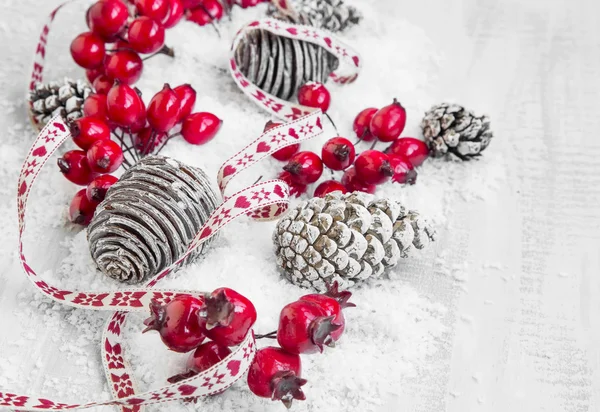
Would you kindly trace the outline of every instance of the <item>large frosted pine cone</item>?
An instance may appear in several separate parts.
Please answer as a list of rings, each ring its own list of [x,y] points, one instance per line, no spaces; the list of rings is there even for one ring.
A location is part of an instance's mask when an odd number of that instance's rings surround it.
[[[292,0],[292,6],[299,16],[295,23],[310,25],[328,30],[332,32],[337,32],[342,31],[359,23],[361,18],[360,14],[356,8],[346,4],[341,0]],[[275,7],[271,7],[268,13],[276,18],[280,18],[284,20],[289,20],[280,13]]]
[[[330,73],[337,69],[339,62],[337,58],[322,47],[304,41],[278,36],[264,30],[252,30],[240,41],[234,55],[236,63],[240,71],[254,84],[266,92],[282,99],[289,100],[296,96],[298,88],[307,82],[312,81],[323,83],[329,78]]]
[[[173,159],[154,155],[144,158],[126,172],[109,190],[104,201],[98,207],[96,213],[88,228],[88,238],[91,255],[100,270],[108,276],[123,282],[136,283],[159,273],[181,257],[196,234],[220,202],[220,197],[212,187],[208,178],[202,170],[187,166]],[[204,253],[212,240],[208,240],[190,255],[188,262]]]
[[[64,118],[68,120],[74,120],[83,116],[83,105],[84,101],[92,91],[91,87],[83,80],[74,81],[65,78],[63,82],[37,83],[34,90],[29,93],[30,111],[32,121],[36,127],[40,130],[47,124],[50,119],[59,114]]]
[[[478,116],[458,104],[442,103],[431,108],[425,115],[421,123],[423,134],[430,148],[433,157],[440,157],[447,156],[465,160],[478,156],[487,148],[493,136],[490,126],[490,120],[488,115]]]
[[[407,210],[396,201],[385,199],[376,199],[371,195],[359,192],[343,195],[339,192],[334,192],[323,198],[313,198],[300,204],[289,212],[278,222],[273,237],[278,266],[289,281],[299,286],[310,287],[324,292],[326,284],[337,280],[342,287],[346,288],[371,277],[378,277],[386,270],[396,265],[400,258],[407,257],[414,249],[422,249],[434,240],[434,231],[422,216],[414,211]]]

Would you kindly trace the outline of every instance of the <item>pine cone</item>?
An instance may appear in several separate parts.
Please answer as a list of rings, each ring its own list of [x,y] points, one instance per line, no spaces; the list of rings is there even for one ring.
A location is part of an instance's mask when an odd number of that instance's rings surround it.
[[[83,105],[84,101],[92,91],[91,87],[83,80],[74,81],[66,78],[63,82],[51,82],[47,84],[37,83],[34,90],[30,92],[29,98],[32,121],[40,131],[47,123],[51,119],[59,113],[68,120],[74,120],[83,116]]]
[[[334,32],[339,32],[359,23],[361,18],[360,14],[356,8],[345,4],[340,0],[295,0],[291,3],[299,16],[297,21],[291,21],[295,23],[311,25],[314,27],[321,28]],[[272,17],[290,21],[288,17],[282,15],[275,7],[271,7],[268,12]]]
[[[425,115],[422,121],[421,126],[425,139],[429,146],[433,157],[449,156],[458,158],[462,160],[468,160],[473,157],[480,156],[481,152],[487,148],[493,136],[490,126],[490,118],[486,115],[478,117],[472,112],[457,104],[443,103],[431,108]]]
[[[88,228],[88,238],[91,255],[100,270],[108,276],[123,282],[136,283],[153,276],[172,264],[184,253],[197,232],[207,220],[210,214],[219,204],[219,197],[210,184],[207,176],[202,170],[184,165],[172,159],[160,156],[151,155],[144,158],[126,172],[109,190],[104,201],[98,207],[96,213]],[[210,240],[200,246],[188,259],[189,261],[201,255],[210,244]]]
[[[254,84],[266,92],[285,100],[289,100],[295,96],[298,88],[308,81],[313,81],[324,83],[332,72],[338,67],[339,62],[337,58],[322,47],[303,41],[278,36],[263,30],[254,30],[249,32],[239,44],[235,53],[235,60],[241,72]]]
[[[359,192],[343,195],[335,191],[324,198],[313,198],[302,203],[288,213],[278,222],[273,237],[278,266],[289,281],[299,286],[310,287],[324,292],[327,284],[337,280],[342,287],[346,288],[366,279],[379,276],[386,270],[396,265],[400,257],[407,257],[412,250],[425,248],[434,238],[434,231],[425,220],[416,212],[407,210],[396,201],[385,199],[376,199],[371,195]]]

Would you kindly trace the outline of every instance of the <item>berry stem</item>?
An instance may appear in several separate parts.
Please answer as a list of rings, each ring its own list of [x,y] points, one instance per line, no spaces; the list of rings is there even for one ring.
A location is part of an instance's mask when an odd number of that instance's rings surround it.
[[[142,61],[145,61],[153,57],[158,55],[163,54],[172,58],[176,57],[175,56],[174,50],[166,45],[165,44],[162,48],[153,54],[150,55],[143,58]]]
[[[376,139],[371,146],[369,150],[374,150],[374,149],[378,142],[378,140]]]
[[[263,176],[261,176],[263,175],[259,176],[257,180],[252,184],[255,185],[262,180]]]
[[[255,335],[255,339],[276,339],[277,330],[276,330],[269,333],[260,335]]]
[[[358,139],[358,141],[354,144],[357,145],[362,142],[364,138],[367,134],[368,130],[366,127],[362,134]]]
[[[182,135],[181,134],[180,132],[171,135],[167,137],[160,147],[157,149],[156,154],[158,154],[166,145],[172,138]]]
[[[335,124],[329,115],[330,114],[325,113],[324,114],[332,125],[333,126],[337,136],[338,134],[339,136],[339,133]]]
[[[141,156],[145,157],[147,155],[150,148],[151,146],[153,149],[156,139],[157,135],[156,131],[153,130],[151,136],[145,144],[142,150]]]

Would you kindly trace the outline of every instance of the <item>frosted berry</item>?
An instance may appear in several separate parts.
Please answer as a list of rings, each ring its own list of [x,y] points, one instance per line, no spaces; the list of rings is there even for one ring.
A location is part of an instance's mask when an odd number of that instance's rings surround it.
[[[189,357],[187,363],[187,372],[173,376],[167,379],[169,383],[176,383],[182,380],[190,378],[210,368],[231,354],[231,351],[228,347],[209,341],[200,345]]]
[[[87,161],[86,152],[79,150],[72,150],[65,153],[62,157],[57,160],[58,167],[65,177],[70,181],[78,185],[87,185],[98,175],[92,171]]]
[[[153,19],[160,23],[166,18],[169,11],[169,4],[168,0],[135,0],[135,4],[138,11],[140,15],[148,17]]]
[[[131,126],[145,117],[145,106],[141,98],[136,90],[125,84],[117,83],[111,88],[107,94],[107,113],[110,120],[120,126],[127,127]]]
[[[171,28],[175,26],[182,18],[184,14],[184,6],[181,0],[169,0],[169,10],[165,19],[162,23],[165,28]]]
[[[343,170],[352,165],[355,159],[355,147],[348,139],[341,137],[334,137],[326,142],[323,147],[321,157],[325,166],[333,170]]]
[[[116,79],[126,84],[130,85],[136,83],[139,79],[143,70],[143,62],[139,54],[131,50],[120,50],[108,56],[105,60],[105,71],[107,76],[112,79]]]
[[[404,129],[406,122],[406,110],[395,98],[393,103],[378,110],[373,117],[370,124],[370,132],[382,142],[391,142],[398,138]]]
[[[181,133],[184,139],[191,144],[200,145],[209,142],[217,133],[221,127],[222,121],[216,115],[206,112],[200,112],[196,113],[193,113],[185,118],[182,125]]]
[[[332,335],[333,332],[342,327],[334,322],[335,316],[327,315],[325,310],[319,305],[305,301],[296,301],[285,306],[280,313],[279,324],[277,332],[277,340],[279,344],[285,351],[295,354],[309,354],[322,352],[324,345],[334,345]]]
[[[164,45],[165,31],[161,25],[151,18],[142,16],[134,20],[130,25],[128,31],[128,37],[129,43],[133,49],[139,53],[152,53],[157,51]]]
[[[92,83],[93,85],[94,80],[104,73],[104,69],[103,65],[93,69],[87,69],[86,72],[86,77],[91,85]]]
[[[84,226],[89,224],[93,217],[95,211],[97,207],[98,203],[89,200],[86,196],[86,189],[82,189],[78,191],[72,200],[69,207],[69,220],[73,223],[79,224]]]
[[[127,7],[121,0],[104,0],[94,3],[88,10],[87,15],[88,25],[93,32],[107,41],[111,40],[124,29],[126,23],[129,16]]]
[[[316,108],[320,108],[323,113],[326,113],[330,105],[331,96],[328,90],[323,84],[315,82],[307,82],[298,89],[298,102],[302,105]]]
[[[179,100],[179,122],[185,118],[190,115],[194,107],[196,99],[197,94],[195,90],[192,86],[188,84],[184,84],[176,87],[173,90],[177,96]]]
[[[301,388],[307,381],[301,378],[301,363],[300,356],[296,354],[291,354],[277,347],[267,347],[258,350],[248,372],[247,381],[250,390],[257,396],[274,400],[281,400],[287,408],[291,407],[292,399],[305,400],[305,396]]]
[[[319,197],[323,198],[327,194],[337,191],[339,191],[344,194],[348,192],[348,189],[341,183],[335,180],[328,180],[323,182],[318,185],[314,192],[314,197]]]
[[[201,3],[203,7],[198,7],[193,9],[189,11],[187,15],[187,19],[201,26],[209,24],[215,20],[222,19],[224,10],[222,4],[217,0],[205,0]]]
[[[389,161],[394,173],[392,177],[392,181],[398,183],[405,184],[414,184],[417,179],[417,173],[414,167],[406,156],[402,155],[389,154]]]
[[[389,155],[395,154],[396,155],[403,155],[407,157],[411,164],[415,167],[417,167],[421,165],[429,155],[429,149],[426,143],[418,139],[410,137],[402,137],[402,138],[395,140],[392,144],[386,151]]]
[[[114,81],[104,74],[102,74],[96,78],[93,83],[93,87],[96,93],[106,95],[112,87],[114,83]]]
[[[357,174],[360,180],[368,184],[376,184],[374,185],[385,183],[393,174],[393,170],[390,164],[388,155],[379,151],[373,150],[367,150],[360,154],[356,159],[355,166]]]
[[[73,121],[69,123],[71,133],[74,143],[82,149],[87,150],[92,144],[98,140],[110,140],[110,129],[107,123],[103,120],[96,117],[84,117]]]
[[[155,130],[148,126],[137,132],[137,134],[134,139],[135,149],[140,153],[146,155],[154,152],[155,149],[163,144],[168,137],[166,133],[153,131]]]
[[[287,165],[283,167],[284,170],[290,173],[292,179],[296,184],[305,185],[316,182],[322,174],[323,170],[323,164],[321,158],[313,152],[308,151],[304,151],[296,154],[290,159]]]
[[[89,184],[86,190],[86,195],[89,200],[96,203],[99,203],[103,201],[109,188],[118,181],[118,178],[109,174],[105,174],[97,177]]]
[[[87,154],[88,163],[92,171],[99,173],[111,173],[117,170],[121,165],[123,161],[123,152],[119,144],[111,140],[98,140],[89,147]]]
[[[167,132],[176,124],[179,119],[180,103],[178,96],[171,88],[168,84],[165,84],[162,90],[154,95],[149,104],[147,110],[147,118],[148,122],[156,131],[163,132]]]
[[[88,116],[95,117],[102,120],[107,120],[107,111],[106,102],[107,98],[105,94],[93,93],[85,99],[83,107],[83,112],[84,116]]]
[[[73,40],[70,46],[70,52],[75,62],[80,66],[87,69],[91,69],[96,68],[102,65],[105,57],[105,45],[103,40],[98,36],[91,32],[87,32],[79,35]]]
[[[370,129],[370,124],[372,119],[374,115],[378,110],[377,108],[366,108],[360,112],[356,117],[353,123],[353,129],[359,139],[366,141],[371,141],[375,139],[375,136],[371,134]]]
[[[254,306],[250,300],[232,289],[226,288],[218,288],[209,295],[205,297],[206,307],[206,336],[221,345],[228,346],[235,346],[241,343],[256,320],[257,314]]]
[[[151,316],[143,322],[147,327],[142,333],[152,330],[158,331],[164,344],[173,351],[183,353],[188,352],[198,347],[205,340],[204,329],[204,325],[200,316],[200,312],[204,309],[204,299],[201,297],[195,297],[188,295],[182,295],[176,297],[166,305],[161,305],[154,301],[150,303]]]
[[[367,184],[360,180],[357,174],[355,167],[351,167],[345,171],[341,181],[343,185],[347,188],[349,192],[353,192],[358,191],[367,193],[374,194],[376,190],[376,185],[372,184]]]

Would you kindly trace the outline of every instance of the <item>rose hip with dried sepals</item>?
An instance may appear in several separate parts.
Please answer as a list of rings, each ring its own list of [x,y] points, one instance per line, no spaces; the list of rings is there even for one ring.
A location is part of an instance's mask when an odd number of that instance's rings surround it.
[[[343,170],[351,166],[355,159],[355,147],[348,139],[341,137],[334,137],[325,143],[322,148],[322,153],[321,157],[325,166],[335,171]]]
[[[209,341],[200,345],[190,356],[187,362],[187,371],[183,373],[173,376],[166,380],[170,383],[176,383],[194,376],[201,372],[205,371],[224,359],[231,354],[231,350],[227,347],[211,341]]]
[[[304,151],[296,154],[290,159],[287,165],[282,168],[290,174],[291,179],[296,183],[300,185],[305,185],[316,182],[322,174],[323,170],[323,164],[321,158],[313,152],[308,151]]]
[[[341,183],[335,180],[328,180],[323,182],[318,185],[314,192],[314,197],[319,197],[323,198],[326,195],[335,191],[339,191],[344,194],[348,192],[348,189]]]
[[[72,138],[75,144],[84,150],[88,150],[92,144],[98,140],[110,140],[110,129],[107,123],[101,119],[94,117],[83,117],[69,123]]]
[[[109,188],[118,181],[118,178],[109,174],[105,174],[97,177],[89,184],[86,190],[86,195],[89,200],[96,203],[99,203],[103,201]]]
[[[88,185],[92,180],[98,176],[98,174],[92,171],[87,160],[86,152],[81,150],[72,150],[67,152],[60,158],[56,161],[61,172],[69,181],[78,185]]]
[[[111,140],[96,140],[89,148],[86,155],[87,157],[88,163],[92,171],[99,173],[111,173],[117,170],[123,162],[123,152],[119,144]]]
[[[402,138],[395,140],[386,151],[389,155],[403,155],[407,157],[411,164],[415,167],[420,166],[426,159],[429,155],[429,149],[426,143],[418,139],[410,137],[402,137]]]
[[[357,157],[355,164],[356,173],[361,181],[367,184],[382,184],[389,180],[393,174],[393,170],[390,164],[388,155],[376,150],[366,150]]]
[[[72,200],[69,207],[69,220],[73,223],[79,224],[84,226],[89,224],[93,217],[95,211],[97,207],[98,203],[89,200],[86,196],[86,189],[82,189],[78,191]]]
[[[107,113],[110,120],[120,126],[125,127],[129,127],[140,122],[141,119],[145,119],[146,110],[143,102],[137,90],[125,84],[115,81],[115,85],[111,88],[107,94]]]
[[[343,185],[347,188],[349,192],[353,192],[358,191],[367,193],[374,194],[376,190],[376,185],[372,184],[367,184],[360,180],[355,167],[351,167],[345,171],[341,181]]]
[[[392,177],[392,181],[398,183],[402,184],[406,183],[411,185],[415,183],[417,179],[417,173],[413,166],[405,155],[399,155],[389,154],[389,161],[394,173]]]

